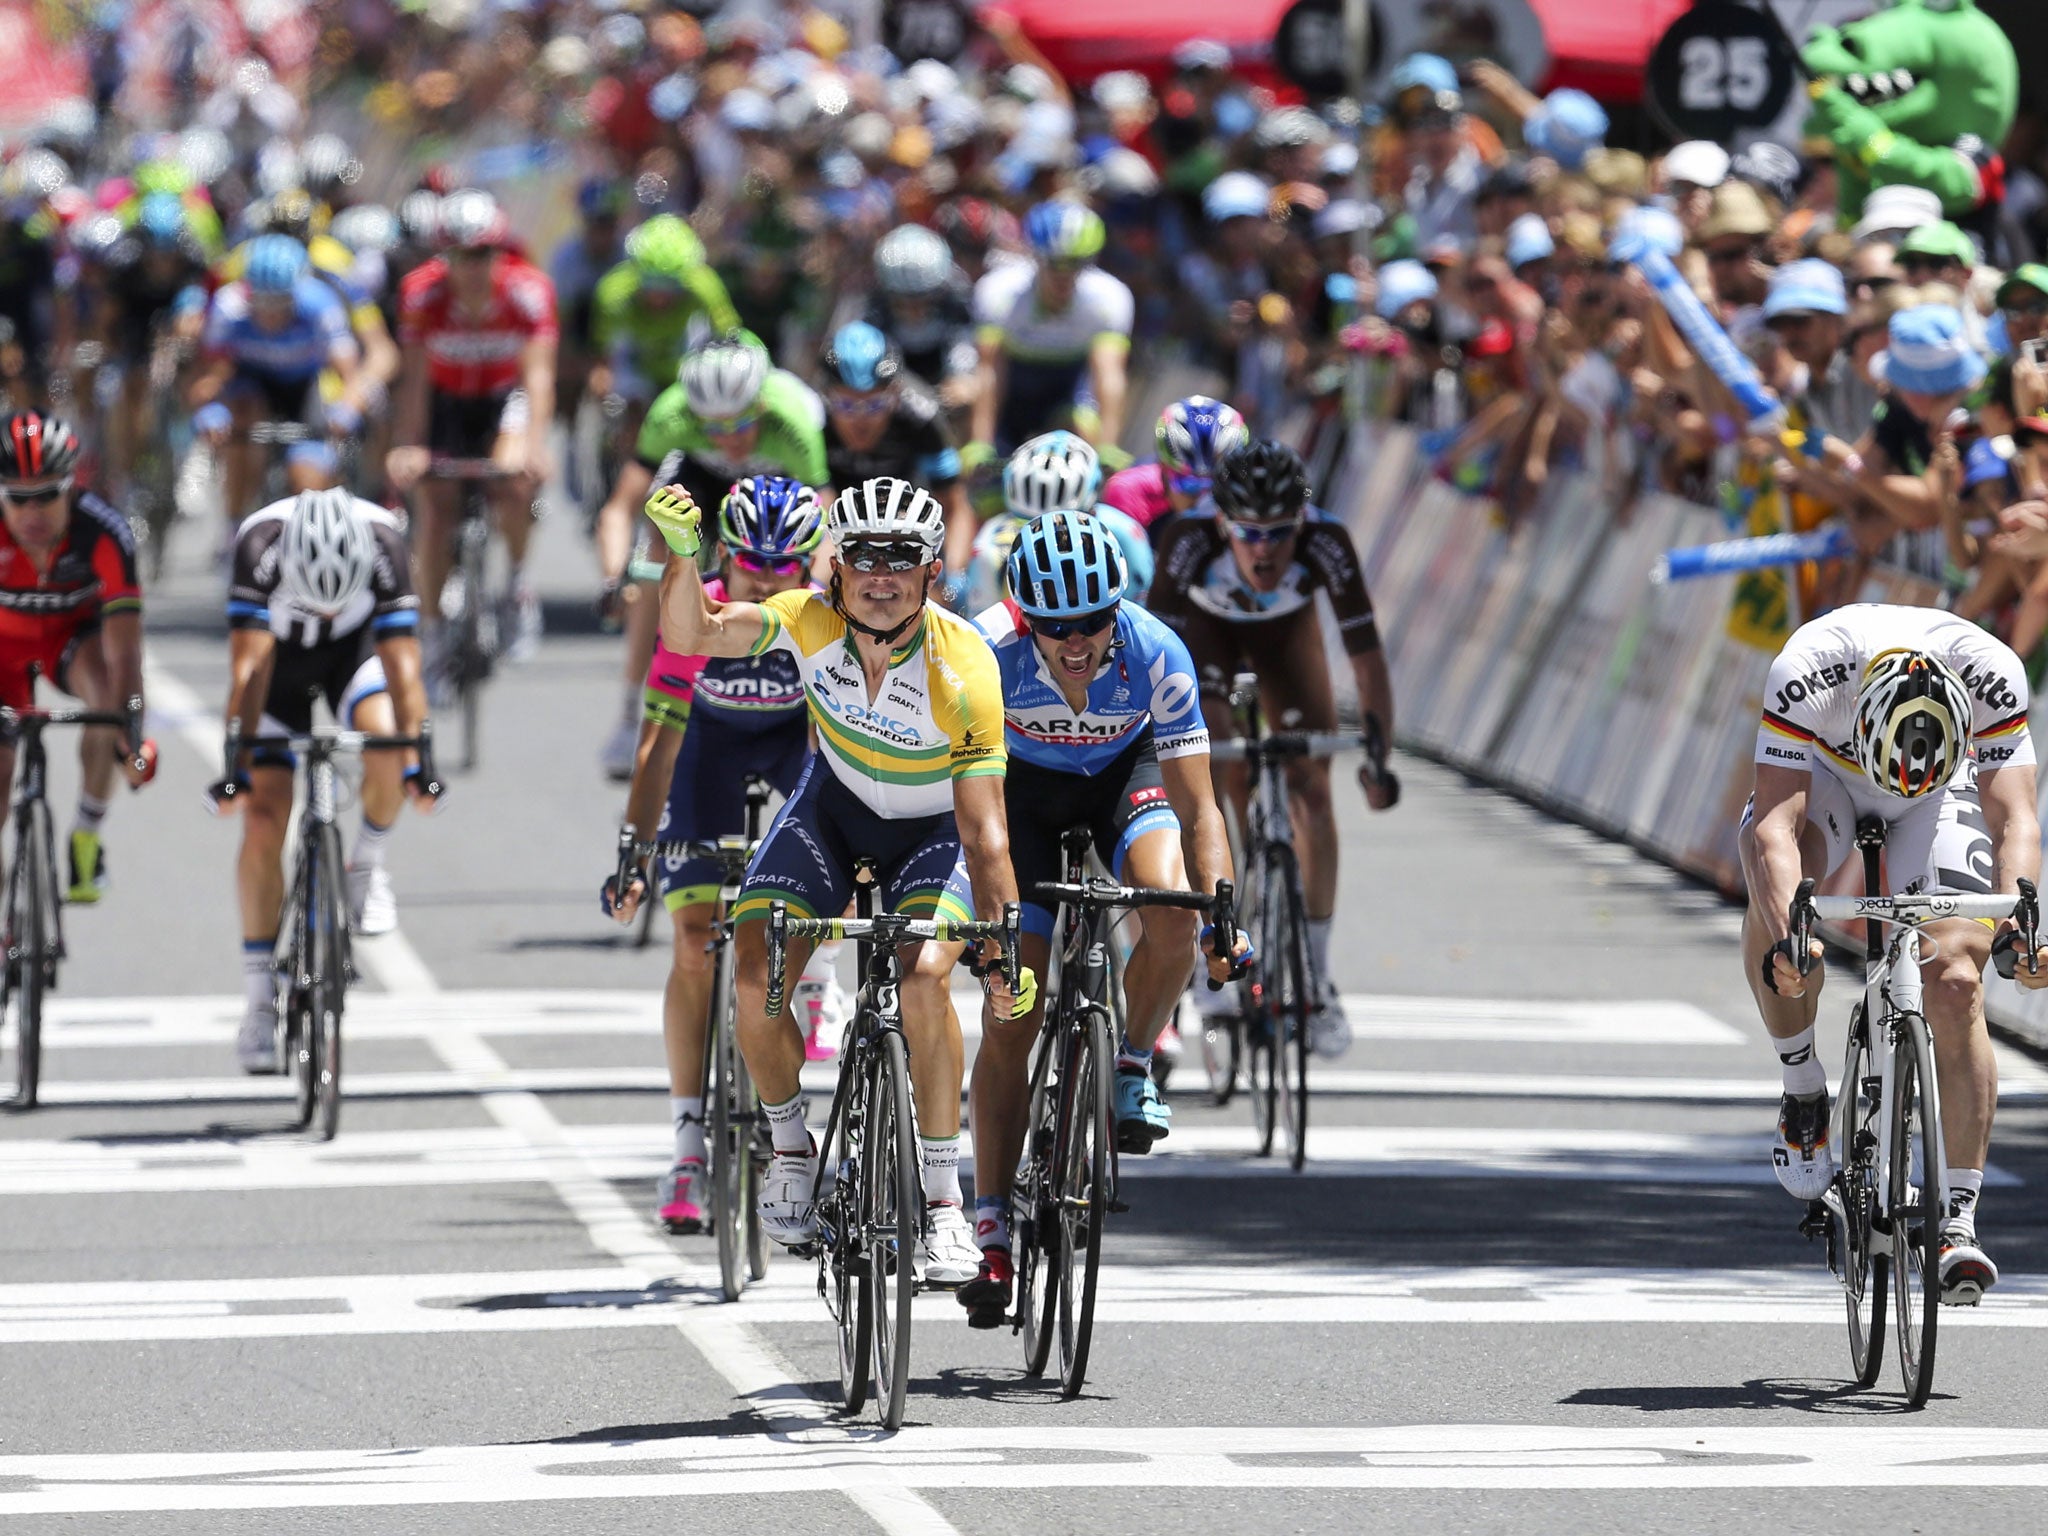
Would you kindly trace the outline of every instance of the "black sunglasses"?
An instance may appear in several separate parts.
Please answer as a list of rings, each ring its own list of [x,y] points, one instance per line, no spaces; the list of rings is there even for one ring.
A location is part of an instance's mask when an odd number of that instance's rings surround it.
[[[1091,637],[1101,633],[1116,621],[1119,606],[1113,605],[1108,608],[1075,618],[1062,620],[1039,618],[1026,615],[1027,622],[1033,633],[1057,641],[1074,636]]]
[[[858,572],[869,573],[879,570],[900,573],[911,571],[927,563],[921,547],[909,544],[859,543],[843,547],[839,556],[841,563]]]
[[[33,489],[17,487],[0,487],[0,498],[19,504],[26,505],[54,500],[64,495],[69,486],[65,482]]]

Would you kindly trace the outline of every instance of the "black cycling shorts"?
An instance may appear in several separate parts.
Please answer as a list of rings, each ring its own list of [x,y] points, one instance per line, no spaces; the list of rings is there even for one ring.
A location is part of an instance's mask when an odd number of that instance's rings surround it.
[[[435,391],[431,397],[428,442],[429,451],[438,458],[479,459],[492,457],[501,434],[508,429],[507,418],[511,392],[479,396],[458,396]]]
[[[1059,881],[1063,873],[1061,837],[1070,827],[1088,827],[1097,854],[1118,880],[1130,845],[1142,834],[1165,828],[1179,835],[1180,823],[1168,799],[1150,728],[1095,775],[1051,771],[1011,756],[1004,786],[1011,859],[1023,908],[1021,921],[1026,932],[1051,935],[1053,907],[1033,900],[1036,883]]]
[[[308,647],[280,639],[274,649],[271,676],[264,707],[261,734],[305,734],[312,728],[314,697],[323,698],[343,729],[353,729],[355,710],[365,699],[387,691],[387,683],[369,623],[351,633]],[[295,763],[290,754],[264,750],[253,758],[260,765],[290,767]]]

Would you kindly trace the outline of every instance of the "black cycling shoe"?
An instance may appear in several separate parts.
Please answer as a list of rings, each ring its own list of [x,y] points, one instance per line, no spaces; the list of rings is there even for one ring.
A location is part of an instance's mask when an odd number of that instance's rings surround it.
[[[983,1249],[979,1275],[957,1287],[956,1294],[960,1303],[968,1312],[967,1322],[970,1328],[984,1330],[999,1328],[1007,1321],[1011,1301],[1014,1267],[1010,1250],[1001,1246]]]

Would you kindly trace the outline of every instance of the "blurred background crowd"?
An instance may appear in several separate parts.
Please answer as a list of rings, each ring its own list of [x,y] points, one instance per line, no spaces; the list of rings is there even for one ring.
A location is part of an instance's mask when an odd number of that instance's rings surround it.
[[[1358,418],[1410,425],[1443,478],[1524,518],[1567,471],[1596,474],[1612,506],[1661,490],[1723,507],[1733,533],[1846,527],[1856,554],[1802,570],[1788,601],[1801,616],[1856,589],[1860,560],[1883,559],[1944,584],[1959,606],[2034,656],[2048,630],[2048,386],[2034,345],[2048,328],[2043,116],[2010,90],[1996,140],[1968,131],[1919,146],[1962,167],[1886,179],[1871,129],[1855,149],[1853,113],[1964,84],[1937,78],[1820,78],[1847,105],[1785,130],[1673,142],[1640,106],[1642,59],[1682,3],[1641,4],[1634,69],[1610,67],[1588,92],[1463,45],[1379,60],[1366,99],[1305,97],[1243,33],[1201,35],[1208,6],[1096,5],[1099,31],[1129,11],[1134,45],[1090,50],[1024,0],[758,0],[754,3],[515,0],[53,0],[0,7],[15,48],[0,109],[0,397],[67,407],[118,439],[122,380],[95,374],[117,339],[97,325],[109,292],[198,281],[252,232],[283,230],[321,250],[395,328],[398,278],[436,249],[435,201],[462,186],[488,187],[508,214],[509,241],[553,280],[561,330],[557,411],[568,433],[571,485],[594,510],[620,452],[615,423],[662,386],[599,296],[638,227],[663,214],[686,221],[721,292],[705,309],[762,337],[778,363],[822,389],[820,347],[851,319],[876,323],[937,397],[972,488],[1015,446],[983,354],[991,334],[1029,365],[1032,339],[989,276],[1036,262],[1038,311],[1084,308],[1062,277],[1097,270],[1128,294],[1087,318],[1066,423],[1098,443],[1106,472],[1149,455],[1159,407],[1198,390],[1228,401],[1258,434],[1294,440],[1327,490]],[[1782,409],[1761,428],[1614,244],[1619,234],[1666,256]],[[1092,208],[1102,233],[1056,251],[1026,225],[1048,203]],[[1090,348],[1121,325],[1129,369],[1112,382]],[[1253,5],[1261,37],[1284,7]]]

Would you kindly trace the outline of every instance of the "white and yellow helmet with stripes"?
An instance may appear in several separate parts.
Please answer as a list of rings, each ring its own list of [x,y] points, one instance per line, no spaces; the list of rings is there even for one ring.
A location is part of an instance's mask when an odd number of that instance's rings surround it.
[[[1878,653],[1865,668],[1858,695],[1853,740],[1856,761],[1871,782],[1903,798],[1918,798],[1946,787],[1971,749],[1971,698],[1961,678],[1943,661],[1917,649],[1895,648]]]

